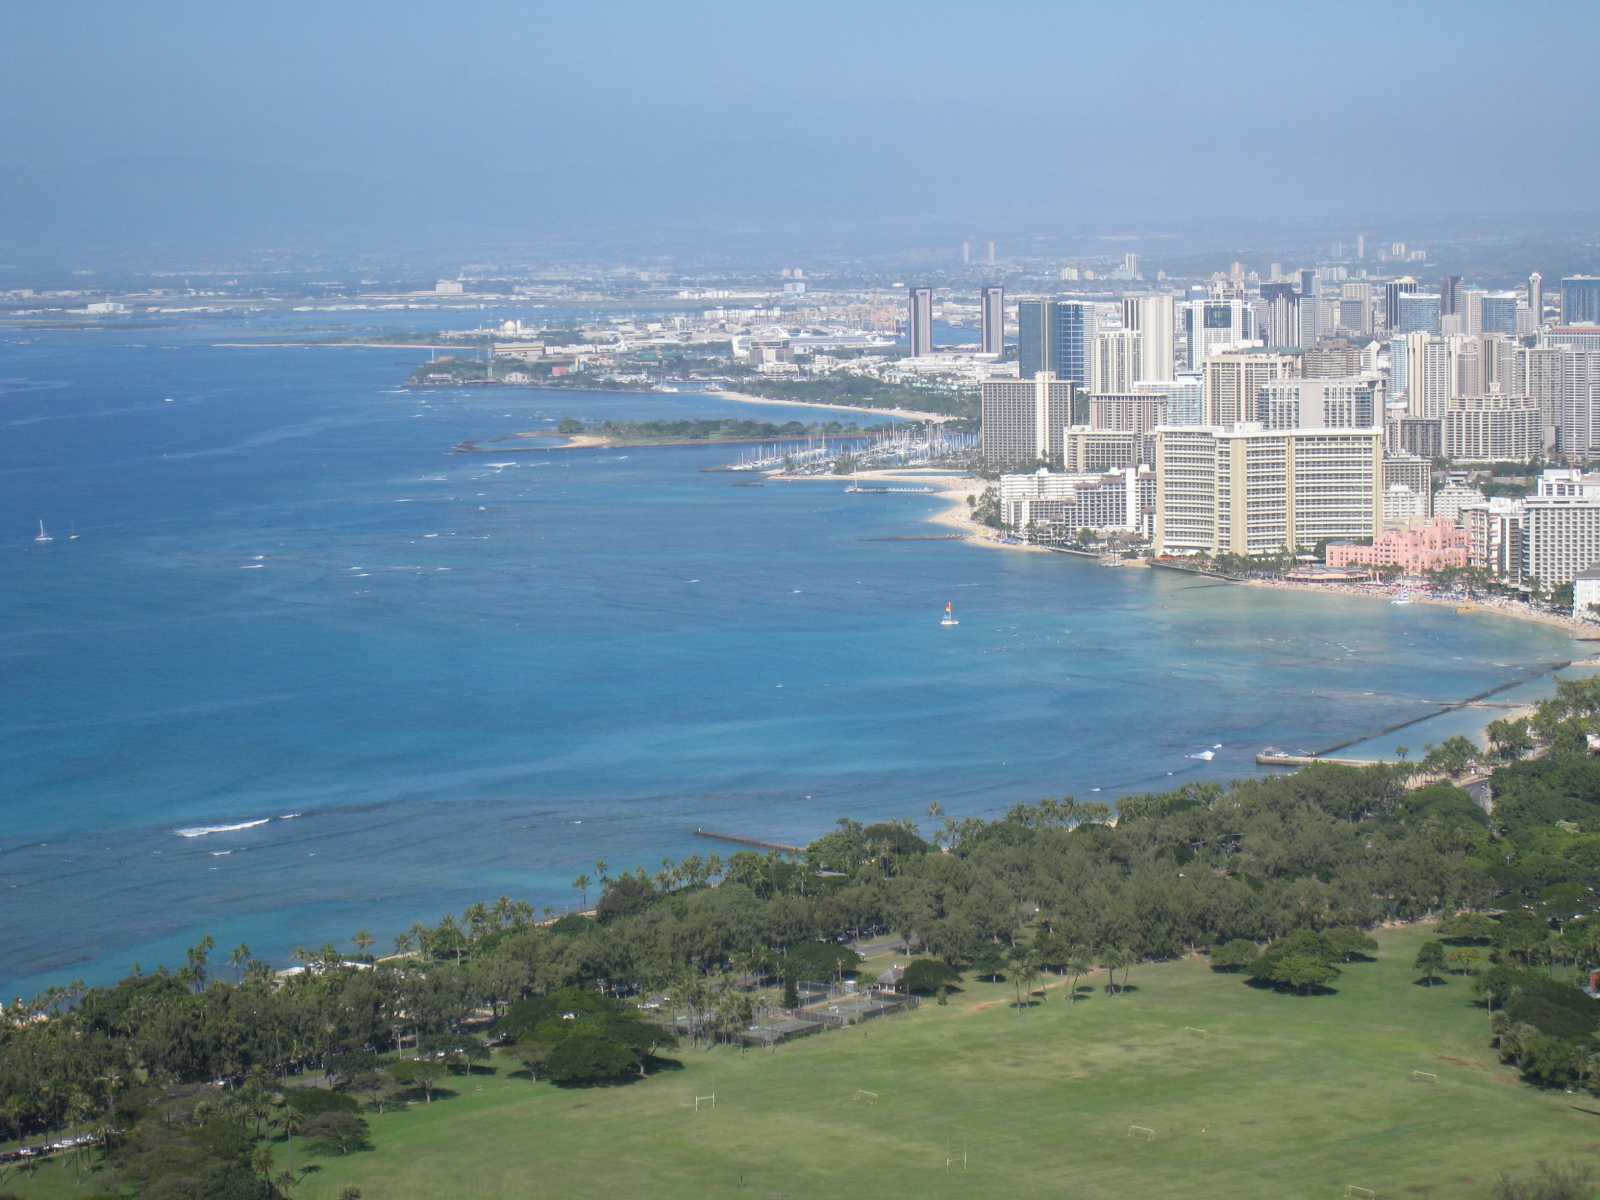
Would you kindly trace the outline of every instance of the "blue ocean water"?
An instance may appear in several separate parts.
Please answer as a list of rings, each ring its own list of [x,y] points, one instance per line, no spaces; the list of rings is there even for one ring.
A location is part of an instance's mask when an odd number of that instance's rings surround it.
[[[449,454],[457,442],[538,428],[539,417],[837,417],[827,411],[748,406],[701,395],[400,390],[416,350],[216,347],[217,329],[11,333],[0,344],[0,653],[0,985],[10,993],[177,960],[205,932],[282,964],[296,944],[341,943],[364,927],[381,938],[500,892],[560,909],[580,902],[573,877],[734,848],[694,837],[697,827],[797,843],[821,834],[839,817],[920,819],[932,800],[957,817],[1067,793],[1090,799],[1252,773],[1259,748],[1321,749],[1578,655],[1559,630],[1435,608],[1216,585],[1179,574],[939,541],[859,541],[925,533],[936,502],[919,494],[847,494],[831,481],[742,486],[704,469],[737,454],[720,446]],[[1445,736],[1420,725],[1407,744]],[[939,626],[946,601],[962,624]]]

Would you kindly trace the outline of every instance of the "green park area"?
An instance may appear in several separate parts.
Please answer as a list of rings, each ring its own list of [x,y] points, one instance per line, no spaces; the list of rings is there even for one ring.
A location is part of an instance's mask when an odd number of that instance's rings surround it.
[[[1012,984],[965,981],[943,1007],[927,999],[919,1009],[765,1050],[679,1048],[668,1053],[683,1066],[614,1086],[564,1087],[530,1080],[509,1055],[447,1079],[433,1101],[369,1117],[373,1151],[323,1155],[293,1194],[301,1200],[333,1200],[353,1185],[365,1200],[733,1196],[833,1197],[1165,1196],[1337,1200],[1351,1184],[1385,1197],[1490,1197],[1502,1169],[1526,1177],[1540,1159],[1591,1161],[1600,1148],[1600,1106],[1588,1095],[1530,1088],[1493,1051],[1481,1001],[1457,974],[1425,987],[1412,963],[1431,926],[1379,930],[1376,958],[1346,964],[1332,991],[1311,995],[1257,988],[1197,957],[1132,967],[1128,991],[1107,995],[1103,971],[1080,981],[1077,1003],[1066,1002],[1067,983],[1046,974],[1028,1007],[1018,1011]],[[52,1164],[0,1188],[34,1200],[81,1195],[67,1166]]]

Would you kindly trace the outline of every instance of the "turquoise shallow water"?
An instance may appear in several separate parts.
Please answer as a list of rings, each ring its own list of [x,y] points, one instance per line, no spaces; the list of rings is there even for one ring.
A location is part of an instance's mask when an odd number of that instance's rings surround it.
[[[395,931],[500,892],[561,908],[579,900],[569,881],[603,858],[614,870],[728,848],[692,836],[697,826],[793,842],[817,836],[837,818],[921,817],[932,799],[953,815],[988,814],[1050,794],[1107,798],[1187,780],[1249,774],[1261,746],[1320,749],[1575,655],[1558,630],[1430,608],[1213,585],[1178,574],[938,542],[865,542],[857,539],[928,532],[926,495],[849,495],[831,481],[744,488],[700,469],[734,456],[725,446],[450,456],[454,443],[532,428],[535,416],[790,416],[700,396],[398,391],[414,351],[213,348],[214,335],[157,330],[15,336],[0,346],[0,568],[5,684],[0,696],[0,986],[10,992],[174,959],[204,932],[282,963],[293,946]],[[263,822],[195,837],[175,831]],[[937,624],[948,600],[963,623]],[[41,518],[56,540],[31,540]]]

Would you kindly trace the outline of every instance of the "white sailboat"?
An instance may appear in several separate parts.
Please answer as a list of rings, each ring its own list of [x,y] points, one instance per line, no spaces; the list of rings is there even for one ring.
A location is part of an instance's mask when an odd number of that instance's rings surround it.
[[[75,527],[75,520],[70,523],[69,540],[75,540],[80,536],[76,534]]]
[[[954,626],[959,624],[959,621],[953,617],[953,604],[947,603],[945,615],[941,622],[941,626]]]
[[[39,534],[34,540],[38,543],[45,543],[54,540],[51,536],[46,533],[42,520],[39,521]]]

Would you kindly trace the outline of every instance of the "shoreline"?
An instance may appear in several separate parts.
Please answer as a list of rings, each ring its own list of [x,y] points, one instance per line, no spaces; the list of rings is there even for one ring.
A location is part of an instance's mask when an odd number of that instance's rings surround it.
[[[1573,618],[1539,611],[1504,599],[1458,600],[1412,592],[1411,602],[1460,610],[1467,607],[1473,611],[1460,613],[1465,616],[1482,613],[1549,625],[1566,631],[1576,639],[1600,641],[1600,625]],[[1220,582],[1261,588],[1318,593],[1331,592],[1343,595],[1391,602],[1405,589],[1398,585],[1363,585],[1335,583],[1313,584],[1297,584],[1279,580],[1237,580],[1218,577]],[[1393,588],[1387,591],[1369,590],[1375,586]]]
[[[937,414],[899,408],[879,408],[831,403],[818,401],[781,399],[755,396],[729,390],[706,390],[703,394],[740,402],[761,404],[818,408],[840,411],[882,415],[942,423],[962,418],[949,414]]]

